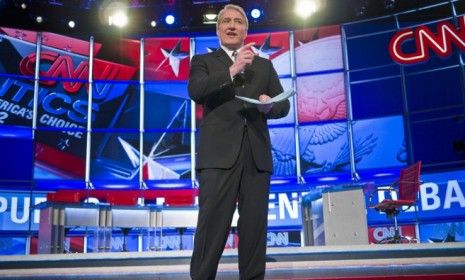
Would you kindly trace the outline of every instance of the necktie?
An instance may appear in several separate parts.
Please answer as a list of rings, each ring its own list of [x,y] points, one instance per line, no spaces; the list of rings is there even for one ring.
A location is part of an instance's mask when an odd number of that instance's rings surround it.
[[[244,87],[246,81],[244,71],[242,71],[242,72],[238,74],[233,77],[233,83],[235,87]],[[235,61],[236,58],[238,53],[237,52],[235,49],[232,54],[233,61]]]

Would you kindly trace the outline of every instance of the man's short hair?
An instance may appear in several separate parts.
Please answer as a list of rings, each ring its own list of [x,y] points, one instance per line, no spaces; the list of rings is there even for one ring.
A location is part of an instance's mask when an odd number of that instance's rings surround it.
[[[223,9],[219,11],[216,25],[217,31],[223,17],[224,12],[229,9],[232,9],[238,11],[243,17],[245,21],[246,29],[247,31],[249,26],[248,19],[245,12],[243,8],[237,5],[231,4],[226,4]]]

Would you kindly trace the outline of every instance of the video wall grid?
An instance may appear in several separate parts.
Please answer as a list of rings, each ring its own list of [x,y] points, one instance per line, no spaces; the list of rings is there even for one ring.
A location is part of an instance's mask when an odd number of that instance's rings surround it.
[[[2,152],[7,155],[2,161],[3,168],[0,175],[3,188],[34,184],[39,188],[53,187],[55,181],[63,180],[88,188],[93,181],[129,182],[135,189],[160,180],[173,180],[190,185],[195,181],[195,133],[201,122],[201,106],[196,106],[188,99],[187,90],[189,59],[192,55],[216,50],[219,46],[216,37],[145,38],[141,40],[125,38],[76,38],[45,32],[41,33],[11,28],[1,28],[0,109]],[[423,63],[407,64],[394,62],[389,43],[402,30],[426,30],[433,36],[446,36],[444,26],[451,29],[463,25],[464,1],[445,1],[423,9],[357,23],[294,31],[251,34],[246,42],[255,42],[256,53],[272,60],[284,87],[296,89],[297,94],[292,101],[292,109],[287,118],[269,121],[276,178],[311,178],[342,174],[353,180],[360,172],[402,167],[407,163],[422,160],[426,168],[445,168],[463,166],[464,112],[465,102],[463,53],[458,51],[460,38],[449,39],[450,49],[438,55],[431,40]],[[399,45],[402,53],[411,54],[420,49],[413,35]],[[18,165],[9,164],[9,160],[19,160],[16,153],[24,155]],[[18,142],[9,141],[13,136]]]
[[[23,142],[6,144],[3,149],[13,156],[16,150],[29,151],[30,155],[23,158],[22,164],[1,173],[2,188],[8,189],[12,181],[24,183],[24,189],[33,184],[35,190],[55,190],[65,185],[70,188],[150,188],[162,183],[188,187],[195,185],[195,141],[197,129],[201,124],[202,108],[189,100],[187,90],[190,56],[210,52],[220,48],[217,37],[144,38],[139,40],[123,38],[73,38],[58,34],[36,32],[11,28],[1,28],[2,65],[0,70],[1,88],[2,139],[9,135],[23,137]],[[284,88],[296,90],[297,94],[291,101],[291,111],[287,117],[269,121],[275,172],[273,179],[294,181],[299,178],[310,180],[329,174],[342,174],[350,181],[351,148],[349,142],[340,26],[329,26],[296,31],[250,34],[245,42],[255,42],[255,52],[273,62]],[[24,136],[18,132],[30,129],[31,133]]]
[[[161,183],[189,187],[195,185],[195,147],[197,127],[201,126],[202,108],[189,100],[187,92],[189,60],[193,55],[214,51],[220,47],[216,36],[132,39],[128,38],[76,38],[45,32],[41,33],[11,28],[2,28],[2,64],[0,68],[1,90],[0,115],[3,149],[8,158],[17,158],[15,152],[22,152],[21,164],[13,166],[5,159],[0,178],[3,188],[30,187],[32,183],[36,189],[52,190],[64,185],[68,188],[149,188]],[[272,61],[285,89],[293,88],[298,93],[291,101],[291,112],[283,119],[269,121],[276,181],[319,183],[325,180],[348,181],[389,170],[390,174],[409,163],[422,159],[425,168],[448,168],[463,165],[464,160],[459,148],[463,140],[464,88],[464,71],[463,54],[455,50],[442,57],[429,50],[427,63],[406,65],[394,62],[388,44],[399,31],[425,26],[438,35],[437,25],[445,21],[459,27],[464,8],[463,1],[447,1],[424,9],[361,22],[293,31],[250,34],[245,42],[255,42],[256,53]],[[412,38],[402,43],[402,52],[413,53],[418,43]],[[17,143],[7,140],[13,136],[20,139]]]
[[[463,45],[464,38],[460,38],[456,35],[463,29],[465,6],[464,1],[445,1],[421,9],[361,22],[342,25],[343,40],[346,44],[345,58],[348,79],[347,90],[351,98],[351,121],[355,123],[371,120],[379,121],[398,118],[400,120],[391,123],[390,129],[382,129],[394,139],[383,144],[385,148],[390,149],[395,158],[386,157],[391,161],[410,162],[422,160],[424,170],[434,170],[463,168],[465,164],[463,143],[465,138],[465,101]],[[357,171],[363,172],[364,164],[357,164]],[[407,57],[402,61],[401,56]],[[355,131],[354,138],[358,138]]]

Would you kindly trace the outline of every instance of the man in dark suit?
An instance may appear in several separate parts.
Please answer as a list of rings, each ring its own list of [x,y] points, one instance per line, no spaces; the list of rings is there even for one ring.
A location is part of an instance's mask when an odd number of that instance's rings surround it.
[[[191,261],[191,279],[215,279],[217,267],[229,233],[233,215],[237,203],[239,214],[238,228],[239,236],[239,261],[240,279],[263,279],[265,271],[267,221],[270,178],[273,170],[270,138],[266,119],[283,117],[287,115],[290,107],[288,100],[270,105],[262,104],[256,105],[248,104],[234,97],[239,95],[257,99],[263,102],[284,91],[271,62],[256,55],[251,48],[254,43],[244,44],[248,28],[247,17],[241,7],[229,4],[218,14],[217,32],[222,48],[209,54],[197,55],[192,58],[190,76],[188,88],[190,97],[197,103],[203,105],[204,113],[199,135],[197,169],[199,173],[200,184],[198,221],[194,243],[194,250]]]

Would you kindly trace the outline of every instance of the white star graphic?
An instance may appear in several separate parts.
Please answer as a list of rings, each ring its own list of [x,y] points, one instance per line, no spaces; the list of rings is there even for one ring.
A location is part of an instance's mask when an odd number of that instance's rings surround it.
[[[69,139],[65,139],[61,138],[59,141],[58,146],[60,150],[64,150],[68,148],[69,148],[70,144],[69,143]]]
[[[156,71],[160,69],[164,63],[168,60],[172,70],[176,77],[178,77],[179,73],[179,68],[181,60],[187,57],[188,57],[188,53],[180,51],[180,45],[181,41],[178,41],[175,47],[170,51],[161,48],[161,51],[164,57],[165,57],[163,61],[159,64],[156,70]]]
[[[208,53],[214,52],[214,51],[218,50],[218,48],[208,47],[206,48]]]
[[[162,159],[171,150],[182,144],[182,137],[176,137],[180,134],[167,133],[165,132],[154,144],[148,155],[142,154],[142,169],[139,165],[139,156],[141,156],[139,150],[122,138],[118,136],[118,140],[128,158],[133,169],[129,171],[131,179],[139,173],[137,172],[146,167],[147,179],[180,179],[182,174],[178,173],[174,170],[158,161],[158,159]],[[178,129],[184,127],[187,116],[188,101],[185,101],[180,107],[166,128],[167,129]],[[119,171],[117,167],[113,166],[110,166],[106,168],[110,171]]]
[[[259,56],[264,58],[269,59],[271,55],[272,55],[283,48],[279,47],[271,47],[270,45],[270,41],[271,35],[268,35],[264,42],[258,49],[254,47],[253,48],[256,53],[258,53]]]

